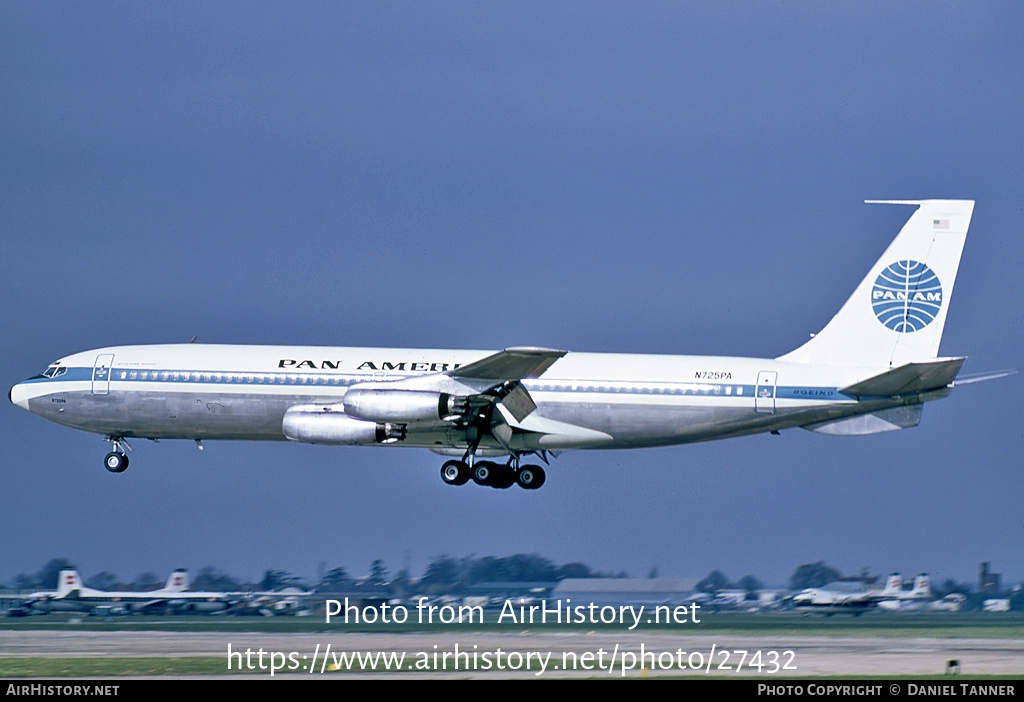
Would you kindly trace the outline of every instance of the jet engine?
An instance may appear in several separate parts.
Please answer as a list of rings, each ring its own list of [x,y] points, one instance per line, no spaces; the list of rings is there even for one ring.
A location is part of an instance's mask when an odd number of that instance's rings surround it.
[[[348,416],[358,419],[376,422],[388,422],[403,423],[421,421],[435,421],[454,418],[465,412],[466,399],[439,392],[373,388],[356,386],[349,389],[343,399],[344,411]]]
[[[291,440],[305,443],[347,445],[368,445],[393,443],[405,438],[406,427],[388,422],[365,421],[348,416],[341,410],[340,406],[303,405],[289,408],[284,415],[282,427],[284,435]]]

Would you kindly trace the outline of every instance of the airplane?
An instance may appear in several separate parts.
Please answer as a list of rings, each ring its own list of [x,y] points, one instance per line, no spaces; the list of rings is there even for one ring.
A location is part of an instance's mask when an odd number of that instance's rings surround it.
[[[778,358],[584,353],[533,347],[514,347],[499,351],[181,344],[106,347],[65,356],[8,391],[13,404],[56,423],[101,435],[113,445],[103,463],[116,474],[128,468],[128,439],[188,439],[202,449],[204,440],[287,440],[312,444],[420,447],[450,458],[440,469],[444,483],[537,489],[547,480],[542,466],[522,462],[530,455],[549,465],[548,457],[562,450],[644,448],[716,440],[799,427],[828,435],[862,435],[914,427],[920,422],[924,403],[950,395],[965,356],[938,357],[939,345],[974,204],[973,200],[865,201],[915,206],[913,214],[836,315],[806,343]],[[1009,371],[956,381],[956,385],[1008,375]]]
[[[930,586],[930,577],[926,574],[922,573],[915,578],[913,588],[909,591],[899,590],[895,597],[884,599],[878,603],[878,608],[892,611],[901,611],[919,609],[923,606],[924,602],[932,597],[932,592]]]
[[[59,574],[57,591],[33,593],[21,607],[29,611],[42,613],[59,612],[68,612],[125,614],[134,612],[161,611],[178,613],[195,612],[218,612],[227,609],[231,604],[224,593],[202,592],[186,592],[188,585],[187,572],[177,570],[171,574],[164,589],[146,592],[110,592],[84,587],[77,570],[62,570]]]
[[[858,616],[865,611],[875,608],[883,601],[898,599],[902,592],[900,575],[894,573],[887,579],[885,587],[878,591],[846,591],[836,588],[808,588],[793,596],[791,602],[797,610],[807,612],[819,612],[829,615],[840,612]]]
[[[51,591],[39,591],[27,595],[19,596],[23,601],[17,609],[20,614],[30,614],[34,612],[65,611],[89,611],[91,608],[73,598],[64,600],[82,585],[76,569],[61,570],[58,576],[58,589]],[[147,594],[180,592],[184,589],[183,582],[187,584],[187,580],[182,581],[182,571],[175,571],[170,575],[164,589],[147,593]]]
[[[190,591],[189,575],[186,570],[180,569],[172,572],[167,587],[160,593],[166,595],[166,600],[162,605],[163,611],[177,614],[194,613],[214,613],[221,612],[234,607],[239,599],[230,593],[220,592],[208,592]],[[160,609],[160,605],[155,605],[150,609]]]

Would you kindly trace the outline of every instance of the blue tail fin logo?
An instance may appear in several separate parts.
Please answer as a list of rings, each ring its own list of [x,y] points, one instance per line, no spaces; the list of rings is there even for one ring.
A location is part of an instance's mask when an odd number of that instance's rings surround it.
[[[927,326],[935,319],[942,307],[942,286],[936,274],[926,264],[907,259],[891,264],[880,273],[874,283],[871,294],[872,305],[876,318],[887,328],[899,333],[915,332]]]

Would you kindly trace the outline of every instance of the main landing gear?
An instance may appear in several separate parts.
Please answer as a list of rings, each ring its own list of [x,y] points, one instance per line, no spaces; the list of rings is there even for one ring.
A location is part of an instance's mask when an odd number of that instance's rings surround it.
[[[518,460],[514,459],[507,464],[501,464],[488,461],[475,461],[472,466],[461,460],[450,460],[441,467],[441,478],[448,485],[462,485],[472,479],[476,484],[501,489],[508,488],[517,483],[521,488],[531,490],[540,488],[545,482],[545,471],[538,465],[526,465],[518,466]]]

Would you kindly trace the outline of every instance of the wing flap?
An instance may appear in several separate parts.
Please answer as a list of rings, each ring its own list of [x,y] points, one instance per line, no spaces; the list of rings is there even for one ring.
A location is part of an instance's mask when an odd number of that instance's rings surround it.
[[[512,389],[500,400],[500,404],[507,408],[517,421],[522,421],[535,410],[537,406],[523,385],[517,381]]]

